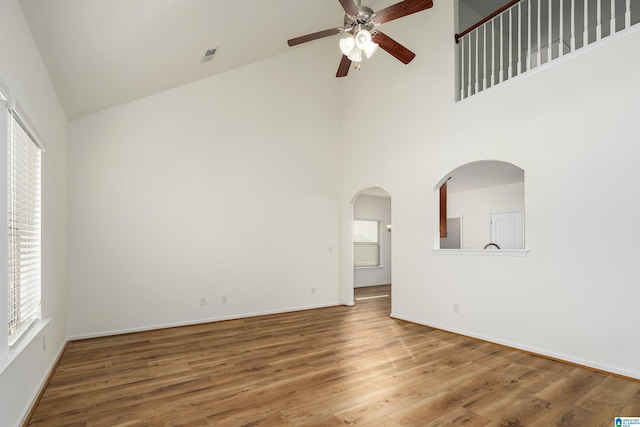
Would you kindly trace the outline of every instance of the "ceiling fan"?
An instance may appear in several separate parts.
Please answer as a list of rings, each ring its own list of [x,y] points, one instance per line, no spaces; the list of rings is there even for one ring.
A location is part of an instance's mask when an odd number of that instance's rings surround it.
[[[371,8],[361,5],[361,0],[358,0],[358,5],[352,0],[338,0],[345,11],[344,26],[320,31],[291,39],[287,42],[289,46],[295,46],[307,42],[342,33],[349,33],[350,37],[340,39],[340,48],[343,54],[336,77],[345,77],[348,73],[350,67],[353,61],[359,66],[363,55],[368,58],[373,54],[378,46],[405,64],[411,62],[415,56],[413,52],[377,29],[378,25],[433,7],[433,0],[405,0],[393,5],[375,12]]]

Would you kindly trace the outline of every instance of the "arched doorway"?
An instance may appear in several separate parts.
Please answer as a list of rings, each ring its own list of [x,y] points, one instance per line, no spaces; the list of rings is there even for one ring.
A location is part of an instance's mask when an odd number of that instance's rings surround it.
[[[391,243],[392,226],[391,215],[391,195],[385,190],[379,187],[371,187],[361,191],[352,199],[353,209],[352,237],[353,247],[353,280],[354,302],[384,298],[391,299],[392,270]]]

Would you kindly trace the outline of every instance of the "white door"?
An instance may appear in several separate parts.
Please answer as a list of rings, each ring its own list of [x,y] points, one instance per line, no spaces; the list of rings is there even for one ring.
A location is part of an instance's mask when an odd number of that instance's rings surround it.
[[[515,212],[495,213],[491,214],[491,243],[497,244],[502,249],[524,249],[523,211]]]

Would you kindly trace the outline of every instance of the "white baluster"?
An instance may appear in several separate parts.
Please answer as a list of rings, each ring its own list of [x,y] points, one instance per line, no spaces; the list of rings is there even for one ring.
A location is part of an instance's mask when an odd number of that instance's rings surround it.
[[[537,19],[538,19],[537,26],[537,66],[540,66],[542,62],[541,61],[541,54],[542,50],[541,43],[541,2],[543,0],[538,0]]]
[[[533,0],[528,0],[528,27],[528,44],[526,56],[526,62],[527,70],[531,70],[532,66],[531,65],[532,39],[532,24],[531,5],[531,1]]]
[[[491,29],[492,37],[492,46],[491,50],[492,54],[491,69],[491,86],[493,87],[495,84],[495,30],[495,17],[491,20],[492,30]]]
[[[470,96],[473,94],[472,89],[472,37],[472,33],[469,33],[469,44],[468,51],[469,49],[468,66],[468,96]]]
[[[479,77],[478,73],[479,61],[479,57],[478,55],[479,51],[478,47],[479,43],[479,30],[477,29],[474,31],[475,35],[475,42],[476,40],[475,47],[475,93],[479,93]]]
[[[460,50],[461,54],[460,75],[460,98],[461,100],[465,98],[465,89],[464,91],[465,83],[464,77],[465,63],[465,39],[465,35],[461,40],[461,46]]]
[[[552,42],[552,0],[549,0],[548,3],[548,55],[547,62],[549,62],[553,59],[552,50],[553,43]]]
[[[487,77],[486,79],[487,73],[487,36],[486,34],[487,24],[486,22],[483,26],[483,78],[482,82],[483,82],[482,86],[484,91],[487,87]]]
[[[589,0],[584,0],[584,22],[583,43],[583,47],[586,47],[589,43],[588,36],[589,38],[589,32],[588,21],[589,11],[588,6]]]
[[[509,34],[508,38],[509,52],[508,78],[512,78],[513,76],[513,48],[512,44],[513,40],[512,29],[513,29],[512,20],[513,22],[512,16],[512,12],[513,8],[509,8]]]
[[[575,51],[576,46],[575,31],[575,0],[571,0],[571,44],[571,52]]]
[[[559,53],[559,57],[562,57],[564,53],[563,51],[564,29],[564,0],[560,0],[559,21],[559,40],[558,45]]]
[[[500,14],[500,32],[499,36],[500,44],[500,65],[499,78],[499,82],[502,83],[504,79],[504,67],[503,36],[504,32],[503,29],[504,25],[503,24],[503,15],[505,14]]]
[[[602,9],[601,0],[597,0],[597,13],[596,34],[596,40],[600,40],[602,36],[602,28],[601,24],[602,20]]]
[[[631,25],[631,11],[630,0],[626,0],[626,4],[625,21],[625,28],[628,29]]]
[[[610,0],[611,5],[611,9],[610,30],[610,35],[612,35],[616,33],[616,1],[614,0]]]
[[[518,54],[517,73],[519,76],[522,72],[522,20],[521,1],[518,4],[518,22],[517,26],[518,32],[518,48],[517,46]]]

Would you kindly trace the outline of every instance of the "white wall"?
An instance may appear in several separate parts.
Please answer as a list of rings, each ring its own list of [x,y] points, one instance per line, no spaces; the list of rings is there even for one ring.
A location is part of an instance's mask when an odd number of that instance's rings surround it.
[[[46,144],[47,149],[42,158],[42,316],[51,320],[30,343],[23,341],[11,350],[7,350],[6,333],[0,335],[5,338],[0,345],[0,425],[8,427],[21,424],[63,347],[67,334],[67,288],[67,256],[66,247],[67,221],[66,120],[48,75],[42,63],[17,0],[2,0],[0,4],[0,76],[12,96],[16,99]],[[1,266],[0,271],[2,278],[0,289],[0,316],[6,326],[7,312],[6,264]],[[0,186],[0,210],[6,212],[6,172]],[[0,164],[6,165],[6,139],[1,137]],[[2,254],[6,255],[6,232],[2,238]],[[43,336],[46,341],[46,350],[42,345]],[[1,215],[6,222],[6,213]]]
[[[484,17],[479,14],[464,2],[460,0],[458,7],[458,29],[455,31],[459,32],[463,31],[480,21]]]
[[[70,258],[69,335],[77,337],[336,304],[340,302],[338,253],[340,193],[342,174],[340,81],[335,78],[335,45],[321,42],[230,72],[79,119],[69,123],[70,232],[69,253]],[[206,296],[208,304],[201,307],[200,298]],[[221,296],[227,296],[227,304],[221,304]]]
[[[524,211],[524,183],[519,183],[489,187],[473,190],[449,193],[447,200],[447,211],[448,217],[462,217],[462,249],[482,249],[491,239],[490,214],[506,212]]]
[[[381,267],[365,268],[360,268],[354,269],[354,287],[360,287],[382,285],[391,283],[391,232],[387,231],[386,224],[392,224],[391,219],[391,199],[381,197],[363,196],[359,196],[354,203],[354,219],[373,220],[380,221],[381,225],[380,238],[380,257]]]
[[[640,33],[636,30],[630,35],[581,54],[573,54],[560,64],[518,79],[459,105],[454,104],[454,2],[439,1],[428,11],[385,24],[384,32],[416,52],[417,58],[406,67],[381,51],[355,76],[347,76],[350,93],[363,94],[357,100],[345,95],[345,171],[344,205],[361,188],[373,182],[393,193],[393,316],[451,330],[626,375],[640,378],[640,342],[629,337],[637,336],[637,303],[640,299],[640,272],[638,244],[640,237],[640,199],[637,188],[640,177],[640,137],[637,131],[637,100],[640,93],[640,55]],[[529,253],[526,257],[438,255],[433,253],[437,220],[433,190],[442,176],[462,164],[489,158],[513,163],[525,170],[526,219],[525,230]],[[373,124],[365,139],[346,130],[362,123]],[[460,314],[452,313],[453,303],[460,304]],[[618,226],[612,229],[612,214]]]

